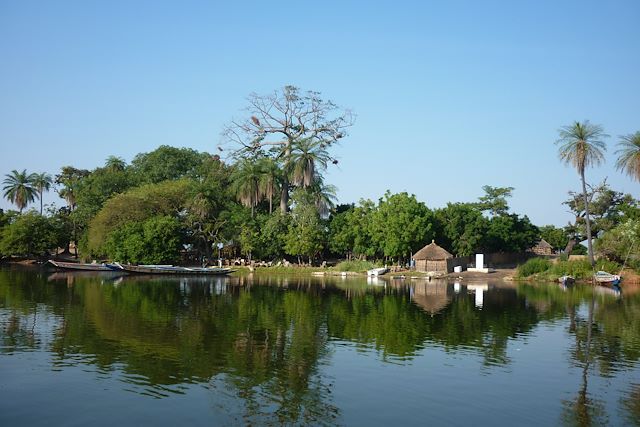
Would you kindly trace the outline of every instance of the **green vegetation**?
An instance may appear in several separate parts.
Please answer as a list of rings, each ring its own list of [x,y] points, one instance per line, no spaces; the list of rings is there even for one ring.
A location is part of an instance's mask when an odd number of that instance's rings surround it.
[[[349,261],[343,261],[339,263],[335,267],[335,271],[359,272],[364,272],[371,269],[375,268],[377,265],[370,261],[360,260],[353,260]]]
[[[89,171],[65,165],[54,178],[44,173],[11,172],[3,182],[4,196],[19,209],[1,216],[0,239],[4,256],[45,256],[59,245],[68,252],[72,241],[81,258],[153,263],[164,262],[216,263],[217,257],[277,262],[284,260],[318,266],[323,260],[338,259],[405,265],[414,253],[433,240],[455,256],[468,256],[477,253],[524,253],[543,238],[558,252],[581,253],[583,247],[577,243],[597,235],[597,254],[622,264],[640,266],[639,203],[633,197],[613,190],[604,182],[596,186],[586,183],[584,169],[603,160],[603,128],[586,122],[560,128],[559,158],[578,169],[583,191],[570,193],[565,203],[576,219],[567,227],[535,226],[528,217],[510,211],[509,200],[515,188],[484,185],[477,201],[449,203],[442,208],[431,208],[411,194],[385,192],[377,201],[367,200],[336,206],[336,188],[325,181],[325,172],[337,162],[333,152],[338,142],[343,142],[354,122],[352,114],[313,92],[302,93],[298,88],[288,86],[267,96],[250,95],[246,118],[232,122],[224,131],[225,147],[217,147],[228,156],[224,161],[217,155],[164,145],[151,152],[137,154],[130,164],[112,154],[102,166]],[[617,167],[634,177],[637,172],[638,133],[621,137]],[[66,203],[65,207],[44,209],[42,196],[54,186]],[[18,222],[20,215],[37,197],[40,201],[40,215],[51,221],[36,221],[33,216]],[[42,235],[25,244],[24,230],[37,230]]]
[[[516,276],[520,278],[524,278],[547,271],[551,266],[551,262],[544,258],[536,258],[538,257],[527,260],[528,261],[518,267]]]
[[[621,271],[621,265],[614,261],[603,259],[598,259],[593,267],[588,260],[576,260],[572,261],[564,260],[559,260],[553,263],[546,259],[542,258],[533,258],[518,267],[516,275],[519,278],[534,278],[540,280],[547,280],[554,281],[560,277],[566,275],[572,276],[578,280],[590,279],[596,271],[600,270],[609,272],[613,274]]]
[[[13,170],[10,174],[6,175],[3,181],[3,196],[16,205],[21,213],[28,204],[34,200],[37,193],[33,183],[33,175],[27,174],[26,169],[19,173],[17,170]]]
[[[24,257],[46,258],[49,252],[62,245],[67,236],[63,223],[58,217],[46,217],[32,212],[28,212],[14,218],[12,222],[2,227],[0,238],[0,254],[12,255]]]
[[[594,265],[594,257],[592,245],[592,235],[590,223],[589,204],[589,199],[587,195],[587,187],[585,177],[585,169],[590,166],[598,165],[604,160],[604,156],[603,152],[607,149],[603,139],[607,136],[604,132],[601,126],[592,124],[586,121],[584,123],[576,122],[569,126],[562,127],[559,131],[559,138],[556,143],[560,145],[558,153],[561,160],[566,164],[573,166],[577,171],[580,176],[582,185],[582,193],[584,202],[586,235],[588,244],[588,252],[589,260],[592,266]]]
[[[616,164],[617,169],[624,172],[636,181],[640,181],[640,131],[633,134],[625,135],[620,137],[619,148],[615,153],[619,155]]]

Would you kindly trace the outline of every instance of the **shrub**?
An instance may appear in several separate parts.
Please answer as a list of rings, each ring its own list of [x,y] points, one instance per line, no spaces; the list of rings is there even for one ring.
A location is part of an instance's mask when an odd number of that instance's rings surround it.
[[[336,270],[341,271],[362,272],[370,269],[375,268],[375,264],[373,262],[360,260],[354,260],[350,261],[343,261],[337,264],[335,268]]]
[[[547,259],[541,258],[531,258],[525,263],[521,265],[517,268],[516,276],[522,278],[547,271],[551,267],[551,263]]]
[[[33,211],[17,216],[15,220],[11,223],[2,228],[2,236],[0,240],[0,253],[5,255],[24,256],[46,256],[48,252],[56,248],[61,240],[63,229],[61,222],[56,218],[48,218]]]
[[[550,272],[553,275],[559,277],[565,275],[570,275],[578,279],[586,279],[592,277],[595,271],[603,270],[613,274],[618,272],[621,266],[615,262],[601,259],[596,262],[595,268],[592,268],[588,260],[566,261],[560,261],[553,265]]]

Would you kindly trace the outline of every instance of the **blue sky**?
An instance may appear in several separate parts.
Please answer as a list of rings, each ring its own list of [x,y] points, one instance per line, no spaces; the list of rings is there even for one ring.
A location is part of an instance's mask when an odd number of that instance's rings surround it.
[[[356,123],[335,153],[341,163],[328,171],[327,180],[338,187],[340,203],[381,197],[385,190],[411,192],[433,209],[451,201],[473,201],[482,194],[482,185],[516,187],[510,203],[514,212],[528,215],[534,223],[563,225],[571,218],[562,204],[570,190],[579,188],[578,173],[557,161],[557,129],[579,119],[602,125],[610,136],[606,165],[587,171],[587,179],[594,184],[606,177],[613,188],[640,197],[640,185],[614,170],[617,136],[640,131],[640,24],[640,1],[569,1],[310,2],[116,1],[0,2],[0,176],[14,169],[55,174],[64,164],[92,170],[112,154],[130,161],[136,153],[151,151],[162,144],[215,152],[224,124],[242,115],[249,93],[267,94],[287,84],[322,92],[323,97],[357,113]],[[3,199],[0,209],[11,206]]]

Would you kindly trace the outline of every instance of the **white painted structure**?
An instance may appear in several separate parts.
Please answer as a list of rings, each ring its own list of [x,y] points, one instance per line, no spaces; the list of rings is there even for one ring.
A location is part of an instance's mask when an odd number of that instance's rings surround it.
[[[487,268],[485,268],[484,261],[484,254],[476,254],[476,258],[475,267],[473,268],[469,268],[466,270],[472,272],[489,273],[490,270]]]

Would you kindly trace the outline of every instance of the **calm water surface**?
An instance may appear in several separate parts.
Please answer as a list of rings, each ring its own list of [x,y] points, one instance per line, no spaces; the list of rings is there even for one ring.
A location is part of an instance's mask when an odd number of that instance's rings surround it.
[[[565,289],[549,284],[458,283],[354,279],[319,279],[282,277],[206,278],[156,278],[6,269],[0,270],[0,425],[7,425],[281,425],[579,425],[640,425],[640,294],[617,294],[585,287]]]

